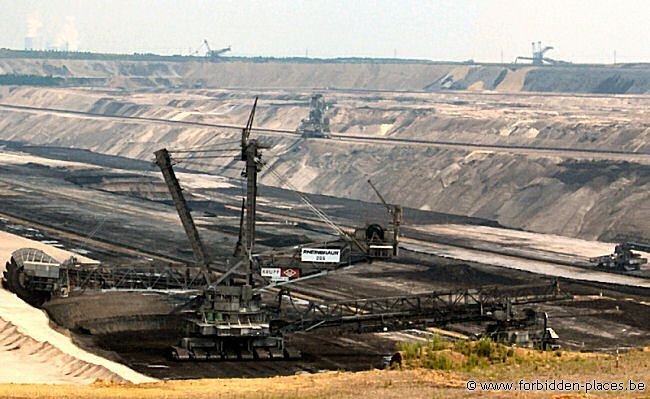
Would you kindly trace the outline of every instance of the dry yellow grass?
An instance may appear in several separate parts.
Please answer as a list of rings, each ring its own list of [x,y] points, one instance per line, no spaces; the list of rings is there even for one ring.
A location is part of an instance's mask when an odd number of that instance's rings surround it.
[[[69,398],[73,399],[94,398],[228,398],[248,398],[261,399],[284,398],[357,398],[361,397],[380,398],[423,398],[450,397],[451,393],[464,390],[465,379],[460,376],[453,376],[448,373],[436,371],[415,370],[403,371],[372,371],[355,373],[341,372],[331,372],[312,375],[249,379],[213,379],[174,381],[142,384],[117,384],[100,382],[90,385],[18,385],[8,384],[0,385],[0,397],[25,398]]]
[[[511,382],[551,379],[584,382],[592,380],[626,382],[631,379],[637,382],[650,383],[650,350],[644,349],[622,354],[617,368],[615,356],[598,354],[560,353],[551,352],[543,353],[517,348],[517,357],[529,361],[512,362],[466,371],[447,371],[416,369],[357,372],[333,372],[269,378],[239,379],[213,379],[170,381],[142,384],[121,384],[99,381],[91,385],[48,385],[0,384],[0,397],[25,398],[69,398],[74,399],[97,398],[245,398],[262,399],[285,398],[385,398],[404,399],[433,398],[539,398],[576,398],[585,397],[585,393],[539,392],[471,392],[466,389],[466,382],[471,379],[478,382],[495,381]],[[650,387],[641,392],[592,392],[587,397],[603,395],[610,398],[650,398]]]

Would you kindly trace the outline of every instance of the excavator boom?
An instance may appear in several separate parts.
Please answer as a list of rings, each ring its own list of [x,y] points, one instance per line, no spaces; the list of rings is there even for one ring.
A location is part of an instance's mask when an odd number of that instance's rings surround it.
[[[163,177],[171,195],[184,228],[186,234],[191,244],[196,264],[200,267],[205,274],[207,279],[209,279],[209,264],[205,250],[185,199],[180,185],[173,169],[169,153],[166,148],[155,152],[156,163],[161,170]]]

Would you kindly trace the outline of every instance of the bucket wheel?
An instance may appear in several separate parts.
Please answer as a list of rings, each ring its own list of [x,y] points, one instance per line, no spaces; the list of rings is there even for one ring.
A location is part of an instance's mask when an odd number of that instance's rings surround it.
[[[49,293],[30,290],[26,282],[26,278],[23,267],[18,265],[13,256],[10,261],[6,263],[6,268],[3,273],[2,286],[6,289],[14,293],[19,297],[31,305],[37,307],[43,306],[41,305],[50,298]]]

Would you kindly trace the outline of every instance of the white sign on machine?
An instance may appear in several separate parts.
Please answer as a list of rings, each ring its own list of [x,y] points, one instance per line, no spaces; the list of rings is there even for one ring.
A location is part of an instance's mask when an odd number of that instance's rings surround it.
[[[304,262],[331,263],[336,263],[340,262],[340,249],[328,249],[306,248],[302,248],[301,255],[301,261]]]
[[[262,277],[267,277],[271,279],[272,281],[276,281],[280,279],[281,275],[281,268],[262,268],[260,273]]]

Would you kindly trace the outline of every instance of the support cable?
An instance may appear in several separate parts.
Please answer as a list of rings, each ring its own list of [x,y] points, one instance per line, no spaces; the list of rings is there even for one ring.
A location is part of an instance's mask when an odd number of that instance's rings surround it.
[[[226,145],[238,144],[241,142],[238,140],[234,141],[229,141],[218,143],[212,144],[208,146],[204,145],[188,147],[186,148],[180,148],[179,150],[173,151],[171,152],[175,152],[189,150],[204,150],[208,149],[219,148]],[[210,140],[206,140],[206,142],[211,140],[209,139]]]
[[[242,151],[239,149],[235,149],[230,148],[226,149],[216,149],[188,150],[190,149],[184,150],[180,150],[168,151],[173,154],[176,153],[206,153],[219,152],[223,152]]]
[[[232,170],[241,171],[243,167],[236,167],[225,165],[221,165],[209,164],[198,161],[193,161],[190,159],[186,160],[179,161],[174,163],[177,164],[182,164],[192,166],[198,166],[204,168],[208,168]],[[204,172],[207,173],[209,172]]]
[[[314,205],[305,194],[301,193],[289,180],[281,175],[273,169],[268,170],[278,179],[281,184],[283,183],[293,191],[300,199],[314,214],[331,228],[337,235],[346,239],[352,242],[360,249],[364,252],[363,246],[352,236],[343,230],[328,216],[321,210]]]
[[[200,159],[224,159],[231,158],[229,159],[234,159],[237,157],[234,155],[208,155],[204,156],[195,156],[179,157],[175,157],[172,159],[178,162],[185,160]]]

